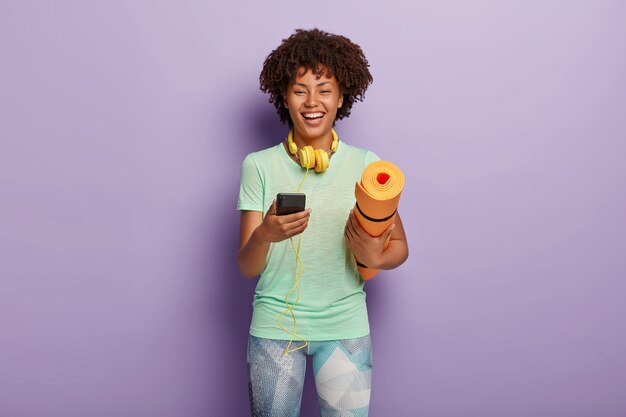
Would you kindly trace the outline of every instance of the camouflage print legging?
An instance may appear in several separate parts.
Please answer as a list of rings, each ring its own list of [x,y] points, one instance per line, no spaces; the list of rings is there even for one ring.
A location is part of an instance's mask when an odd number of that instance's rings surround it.
[[[283,352],[289,341],[268,339],[249,336],[247,360],[248,368],[250,403],[252,417],[299,417],[300,407],[306,367],[306,355],[312,355],[316,388],[319,401],[321,417],[364,417],[368,415],[371,383],[372,357],[370,335],[358,338],[329,341],[313,341],[305,348],[283,355]]]

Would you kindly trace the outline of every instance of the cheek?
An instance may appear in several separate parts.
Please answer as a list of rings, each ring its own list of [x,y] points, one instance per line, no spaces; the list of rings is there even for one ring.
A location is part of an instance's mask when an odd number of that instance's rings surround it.
[[[301,117],[299,111],[297,107],[295,107],[294,103],[289,103],[291,104],[291,106],[287,108],[287,110],[291,119],[293,123],[299,123],[300,117]]]
[[[338,97],[340,98],[334,98],[334,103],[333,107],[336,109],[341,107],[343,103],[342,97]]]
[[[289,102],[291,101],[286,98],[283,98],[283,103],[286,108],[288,108],[293,104]]]
[[[296,110],[302,107],[302,101],[299,97],[291,95],[289,99],[284,99],[284,102],[286,106],[289,110],[294,109],[294,111],[298,111]]]

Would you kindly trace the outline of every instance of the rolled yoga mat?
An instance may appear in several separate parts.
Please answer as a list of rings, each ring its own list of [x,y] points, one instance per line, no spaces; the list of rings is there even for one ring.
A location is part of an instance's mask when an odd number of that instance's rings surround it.
[[[356,201],[354,212],[359,224],[372,236],[380,236],[395,220],[397,209],[404,183],[404,176],[401,170],[391,162],[380,160],[367,165],[362,175],[361,182],[356,184],[355,191]],[[370,268],[360,262],[356,259],[359,272],[364,280],[369,280],[378,274],[379,270]],[[384,248],[388,247],[390,236],[386,241]]]

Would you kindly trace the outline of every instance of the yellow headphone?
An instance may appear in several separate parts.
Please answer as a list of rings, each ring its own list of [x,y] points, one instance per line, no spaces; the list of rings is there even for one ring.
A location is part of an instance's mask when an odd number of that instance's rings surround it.
[[[294,309],[300,298],[300,290],[299,285],[300,277],[304,269],[304,263],[299,255],[301,234],[297,236],[298,241],[297,246],[294,244],[293,237],[290,238],[296,261],[295,268],[295,281],[294,285],[285,297],[285,304],[286,308],[278,315],[277,322],[278,326],[285,332],[292,336],[287,347],[283,350],[283,355],[302,349],[308,346],[308,341],[297,334],[297,327]],[[292,155],[295,155],[296,159],[306,171],[300,183],[295,191],[299,193],[311,167],[318,173],[325,171],[329,166],[329,154],[336,152],[339,143],[338,136],[335,131],[331,129],[333,139],[330,150],[322,149],[315,149],[311,146],[305,146],[299,150],[293,139],[293,130],[290,130],[287,139],[289,150]],[[281,323],[283,316],[290,315],[293,321],[293,331],[288,329]],[[296,348],[290,348],[295,339],[298,339],[304,343]],[[295,290],[296,294],[296,299],[290,304],[289,299]]]
[[[289,150],[291,154],[296,156],[296,158],[302,167],[307,169],[314,168],[317,173],[325,171],[329,166],[329,150],[323,149],[315,149],[311,146],[305,146],[299,149],[293,140],[293,130],[290,130],[287,139]],[[330,150],[331,154],[337,151],[339,141],[338,137],[334,129],[331,129],[333,139]]]

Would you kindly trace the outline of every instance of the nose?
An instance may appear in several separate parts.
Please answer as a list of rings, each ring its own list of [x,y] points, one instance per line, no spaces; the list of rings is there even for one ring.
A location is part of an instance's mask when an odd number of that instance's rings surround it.
[[[305,104],[306,107],[315,107],[318,105],[319,101],[316,95],[314,94],[309,94],[304,104]]]

